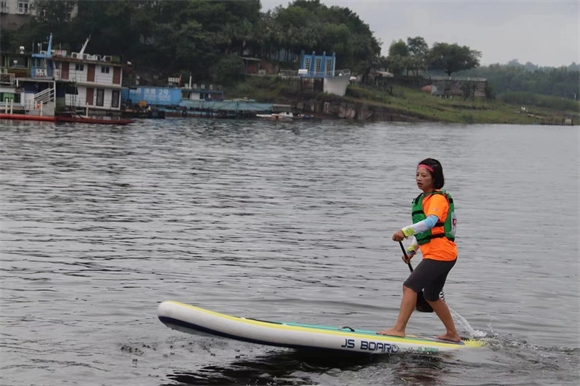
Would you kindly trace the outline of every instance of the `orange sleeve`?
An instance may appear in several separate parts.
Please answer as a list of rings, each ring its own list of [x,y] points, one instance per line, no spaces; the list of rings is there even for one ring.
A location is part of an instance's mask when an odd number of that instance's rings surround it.
[[[442,194],[434,194],[429,201],[426,208],[424,208],[425,214],[426,216],[433,215],[437,216],[440,222],[444,222],[447,217],[448,213],[449,207],[447,200]]]

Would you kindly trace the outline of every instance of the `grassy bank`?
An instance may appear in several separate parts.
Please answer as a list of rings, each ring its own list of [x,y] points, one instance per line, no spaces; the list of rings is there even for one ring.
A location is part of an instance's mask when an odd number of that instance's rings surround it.
[[[252,77],[225,90],[228,98],[240,98],[247,97],[261,102],[282,103],[295,105],[300,102],[305,102],[309,100],[340,101],[365,104],[376,109],[387,109],[394,113],[415,117],[420,120],[429,121],[464,123],[493,123],[526,124],[558,122],[570,117],[574,118],[575,125],[580,122],[580,111],[574,108],[579,102],[548,104],[542,95],[535,98],[529,96],[525,99],[510,98],[489,100],[479,98],[474,100],[464,100],[460,98],[446,99],[440,98],[419,90],[396,85],[389,92],[355,85],[350,85],[345,96],[339,97],[322,93],[306,92],[297,89],[295,85],[279,78],[262,78]],[[525,111],[521,110],[522,105],[526,107]]]

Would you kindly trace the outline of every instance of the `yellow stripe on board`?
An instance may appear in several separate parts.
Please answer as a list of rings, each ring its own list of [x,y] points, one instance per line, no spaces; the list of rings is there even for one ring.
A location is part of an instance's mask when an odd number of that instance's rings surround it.
[[[226,319],[247,324],[284,330],[288,330],[338,335],[351,337],[364,338],[368,339],[371,336],[367,334],[360,334],[344,331],[330,331],[319,329],[314,329],[305,327],[291,326],[283,324],[271,323],[231,316],[211,311],[197,307],[173,301],[166,301],[169,303],[188,308],[201,312]],[[448,347],[450,346],[457,347],[457,344],[440,342],[428,339],[423,339],[403,338],[379,335],[378,334],[372,338],[379,340],[383,340],[391,342],[402,342],[414,344],[427,344],[434,346]],[[473,340],[463,341],[463,343],[469,347],[479,347],[483,346],[483,342]]]

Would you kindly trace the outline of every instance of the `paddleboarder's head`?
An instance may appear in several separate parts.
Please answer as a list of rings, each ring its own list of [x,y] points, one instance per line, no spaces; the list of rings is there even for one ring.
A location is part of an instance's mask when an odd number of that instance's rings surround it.
[[[416,179],[418,187],[425,192],[429,192],[437,189],[441,189],[444,185],[444,180],[443,169],[441,163],[435,159],[428,158],[421,161],[417,166]]]

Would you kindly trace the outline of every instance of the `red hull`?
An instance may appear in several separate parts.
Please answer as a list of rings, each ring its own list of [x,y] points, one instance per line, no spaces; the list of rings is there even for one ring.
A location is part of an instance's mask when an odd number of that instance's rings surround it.
[[[135,122],[135,120],[129,119],[101,119],[97,118],[75,117],[71,117],[59,116],[55,118],[59,122],[85,123],[94,124],[99,124],[120,125],[124,125],[129,124]]]
[[[0,114],[0,119],[24,120],[33,121],[38,121],[53,122],[57,121],[55,117],[39,116],[34,116],[19,114]]]

